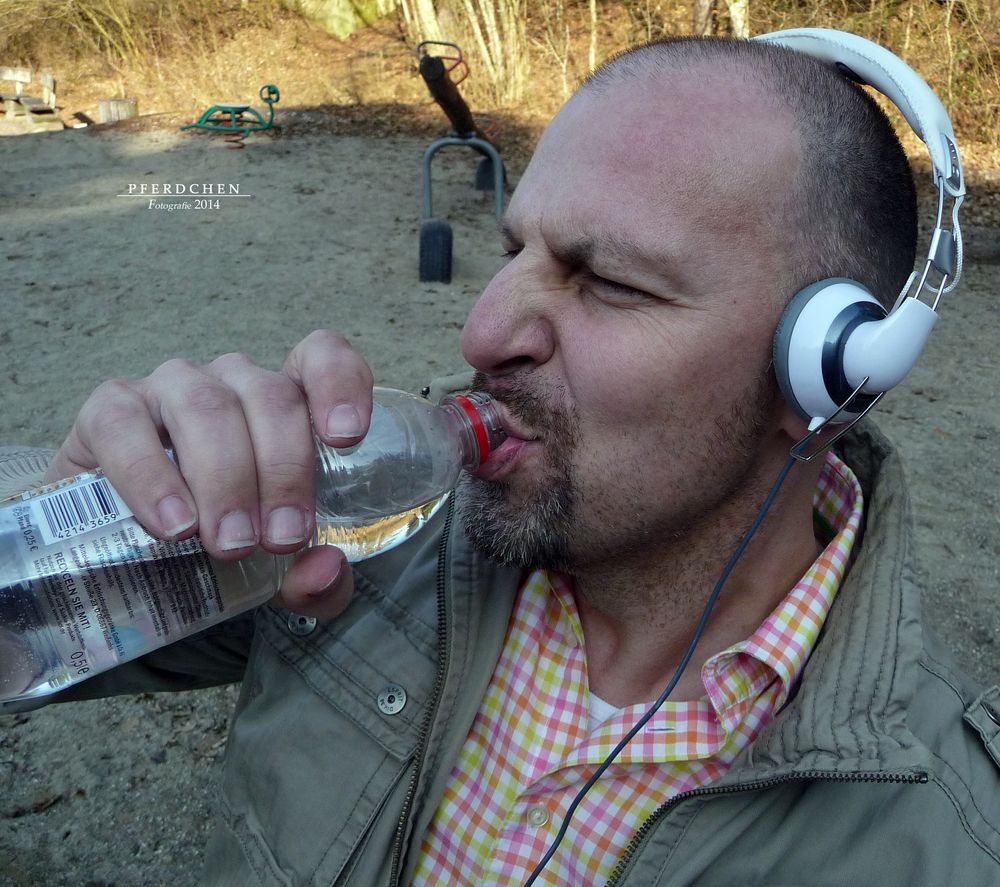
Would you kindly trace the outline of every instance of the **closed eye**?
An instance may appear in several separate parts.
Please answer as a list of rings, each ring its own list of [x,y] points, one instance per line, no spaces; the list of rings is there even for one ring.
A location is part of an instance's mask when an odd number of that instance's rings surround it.
[[[498,228],[499,240],[500,244],[503,249],[502,256],[505,260],[509,260],[515,257],[521,250],[523,246],[519,237],[515,236],[515,232],[512,225],[506,216],[500,222]]]
[[[590,278],[596,283],[602,287],[610,290],[624,294],[638,294],[642,291],[619,282],[608,279],[596,274],[589,274]]]
[[[602,294],[609,295],[613,298],[630,300],[652,298],[649,294],[642,290],[601,276],[593,272],[587,271],[585,275],[586,280]]]

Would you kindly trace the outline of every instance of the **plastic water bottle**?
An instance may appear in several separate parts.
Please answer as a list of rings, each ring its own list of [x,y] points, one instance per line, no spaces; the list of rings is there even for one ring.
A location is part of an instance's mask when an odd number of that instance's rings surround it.
[[[51,694],[81,680],[176,641],[269,600],[277,591],[290,559],[260,550],[237,562],[215,561],[205,553],[197,537],[172,544],[155,539],[142,528],[100,470],[34,490],[0,503],[0,705]],[[352,562],[386,551],[419,531],[444,502],[463,469],[476,469],[504,438],[494,401],[480,393],[451,396],[440,406],[401,391],[376,388],[371,429],[358,446],[336,450],[317,441],[317,530],[312,543],[336,543]]]

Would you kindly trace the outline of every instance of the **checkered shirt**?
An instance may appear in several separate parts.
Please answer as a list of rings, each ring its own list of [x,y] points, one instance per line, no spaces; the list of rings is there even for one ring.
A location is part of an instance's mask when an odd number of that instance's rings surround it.
[[[413,884],[417,887],[523,884],[549,847],[576,793],[648,707],[644,702],[621,710],[602,723],[590,723],[590,695],[582,630],[569,579],[547,571],[532,572],[518,594],[501,657],[422,846]],[[814,498],[816,533],[831,541],[809,570],[751,637],[709,658],[701,669],[706,695],[697,701],[666,702],[585,796],[560,847],[535,883],[571,887],[605,882],[636,829],[667,799],[716,780],[784,704],[814,645],[847,568],[864,509],[861,488],[849,467],[829,453]]]

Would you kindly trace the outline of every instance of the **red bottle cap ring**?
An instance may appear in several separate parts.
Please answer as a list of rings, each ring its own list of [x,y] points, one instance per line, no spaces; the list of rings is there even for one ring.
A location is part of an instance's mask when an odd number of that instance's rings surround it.
[[[480,453],[480,462],[485,462],[491,450],[489,440],[489,436],[485,424],[474,403],[466,395],[457,394],[453,396],[453,401],[462,408],[470,420],[476,438]]]

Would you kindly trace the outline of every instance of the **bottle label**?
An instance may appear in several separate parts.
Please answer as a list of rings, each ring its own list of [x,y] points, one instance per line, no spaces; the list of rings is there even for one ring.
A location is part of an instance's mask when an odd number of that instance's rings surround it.
[[[215,570],[196,537],[179,543],[164,543],[152,537],[142,528],[105,478],[91,474],[26,494],[0,508],[0,551],[17,555],[0,566],[4,589],[0,590],[0,610],[10,607],[33,625],[9,626],[49,636],[39,638],[38,649],[50,649],[58,662],[45,663],[51,690],[165,645],[218,618],[224,607]],[[30,596],[19,605],[11,595]]]
[[[33,521],[38,527],[45,544],[52,545],[131,516],[131,512],[105,477],[97,477],[88,481],[80,481],[65,488],[36,496],[29,500]]]

